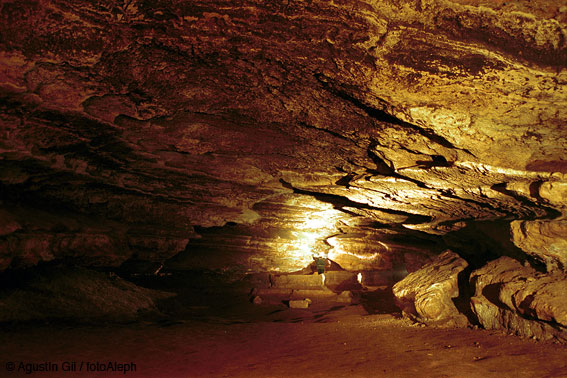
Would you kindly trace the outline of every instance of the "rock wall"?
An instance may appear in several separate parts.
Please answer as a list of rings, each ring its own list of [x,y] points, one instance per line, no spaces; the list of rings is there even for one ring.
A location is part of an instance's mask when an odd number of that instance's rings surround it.
[[[512,223],[500,242],[514,242],[517,248],[509,255],[543,265],[549,274],[565,271],[565,211],[567,160],[567,9],[552,0],[501,2],[475,0],[301,1],[296,2],[165,0],[100,1],[39,0],[30,2],[2,1],[0,10],[0,272],[56,260],[78,265],[118,268],[143,263],[165,264],[173,269],[230,269],[291,272],[303,268],[313,253],[324,253],[349,271],[416,272],[448,246],[465,256],[476,269],[504,253],[495,242],[476,251],[453,235],[479,221]]]
[[[548,271],[560,271],[567,272],[567,221],[563,220],[544,221],[540,220],[536,221],[514,221],[511,225],[511,238],[516,245],[528,254],[545,263],[546,267]]]

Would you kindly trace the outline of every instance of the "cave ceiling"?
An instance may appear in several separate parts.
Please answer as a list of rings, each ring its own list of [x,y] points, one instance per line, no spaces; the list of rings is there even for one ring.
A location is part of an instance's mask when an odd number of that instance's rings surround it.
[[[467,0],[311,1],[187,1],[167,0],[94,1],[39,0],[30,2],[4,1],[0,4],[0,190],[0,269],[65,258],[88,265],[118,266],[128,260],[163,261],[177,256],[177,263],[206,268],[220,264],[209,254],[191,250],[221,249],[222,265],[243,263],[250,269],[300,269],[319,248],[350,269],[392,268],[395,259],[383,257],[392,251],[438,252],[439,236],[466,226],[468,221],[559,219],[564,214],[567,189],[567,3],[560,1],[517,2]]]

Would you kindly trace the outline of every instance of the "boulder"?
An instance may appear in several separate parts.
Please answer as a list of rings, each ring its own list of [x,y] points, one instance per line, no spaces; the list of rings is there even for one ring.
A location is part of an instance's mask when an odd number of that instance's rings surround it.
[[[466,326],[468,322],[466,316],[460,313],[452,300],[459,296],[458,275],[467,268],[468,263],[452,251],[447,250],[421,269],[410,274],[393,286],[393,293],[397,304],[402,310],[404,314],[414,320],[427,324],[442,326]]]
[[[567,173],[555,172],[550,176],[550,180],[543,182],[539,188],[538,192],[539,196],[550,204],[562,209],[563,213],[567,208],[566,197],[567,199]]]
[[[344,303],[352,303],[353,301],[354,296],[352,292],[350,291],[344,291],[338,295],[336,299],[337,302]]]
[[[533,221],[515,221],[511,223],[511,237],[514,244],[528,254],[545,263],[548,271],[553,271],[558,270],[567,271],[567,220],[537,220]]]
[[[308,299],[296,300],[290,300],[289,303],[289,307],[292,308],[299,308],[304,309],[308,308],[311,303],[311,300],[307,298]]]
[[[472,309],[480,324],[487,329],[502,329],[510,331],[522,336],[540,339],[554,339],[567,342],[567,277],[564,273],[544,274],[540,273],[528,266],[523,266],[516,260],[506,257],[502,257],[489,263],[471,274],[470,282],[476,292],[471,299]]]
[[[335,292],[341,292],[345,290],[359,290],[363,287],[359,283],[357,279],[357,274],[347,271],[329,271],[324,274],[325,276],[324,285],[331,290]]]

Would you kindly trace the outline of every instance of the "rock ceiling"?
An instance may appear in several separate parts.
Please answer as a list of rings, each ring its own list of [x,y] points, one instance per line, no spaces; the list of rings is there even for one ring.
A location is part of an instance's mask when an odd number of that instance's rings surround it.
[[[83,2],[38,0],[30,2],[2,1],[0,32],[0,270],[59,259],[101,266],[117,266],[128,260],[164,261],[177,255],[177,264],[216,268],[239,263],[249,269],[290,271],[305,266],[314,251],[322,251],[350,269],[394,269],[402,254],[409,270],[412,257],[440,252],[442,235],[468,227],[471,220],[514,222],[503,231],[522,249],[551,268],[567,265],[564,220],[567,192],[567,4],[558,1],[518,2],[464,0],[316,1],[262,1],[92,0]]]

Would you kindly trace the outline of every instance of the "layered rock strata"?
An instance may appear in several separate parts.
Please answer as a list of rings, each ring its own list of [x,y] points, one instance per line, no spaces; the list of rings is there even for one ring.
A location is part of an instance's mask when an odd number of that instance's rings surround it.
[[[77,265],[122,268],[140,263],[163,264],[172,269],[231,269],[290,272],[304,268],[313,253],[323,253],[348,270],[403,275],[420,269],[449,245],[477,267],[504,253],[552,273],[565,271],[565,224],[567,174],[567,8],[556,2],[458,0],[326,1],[262,2],[149,0],[76,2],[65,0],[39,0],[26,3],[3,1],[0,10],[0,272],[58,260]],[[476,221],[513,223],[497,242],[475,250],[459,241],[459,232],[473,229]],[[512,242],[503,253],[497,246]]]
[[[503,257],[489,263],[484,267],[472,273],[470,280],[475,294],[471,299],[472,308],[482,326],[488,329],[505,329],[522,336],[540,339],[555,339],[563,342],[567,342],[567,286],[567,277],[564,273],[542,274],[529,267],[523,266],[513,259]]]
[[[393,286],[393,293],[396,299],[396,303],[400,308],[405,316],[422,323],[440,326],[454,326],[463,327],[469,324],[468,320],[464,314],[459,311],[453,301],[460,296],[459,283],[459,276],[467,268],[468,263],[452,251],[445,251],[428,264],[418,271],[410,274]]]
[[[504,257],[491,261],[481,268],[475,270],[471,273],[466,270],[468,264],[454,252],[447,251],[440,255],[431,263],[426,265],[420,270],[409,275],[393,287],[396,303],[402,310],[405,316],[424,324],[439,326],[468,326],[479,325],[487,329],[504,329],[520,336],[543,340],[555,340],[567,343],[567,296],[567,276],[563,272],[544,273],[538,272],[527,264],[523,265],[511,258]]]
[[[566,147],[565,30],[565,9],[549,1],[543,6],[520,1],[511,5],[465,1],[338,2],[313,1],[279,5],[252,1],[237,4],[227,1],[88,3],[43,0],[24,4],[2,3],[1,143],[3,219],[2,269],[83,253],[90,263],[118,265],[127,258],[164,260],[183,250],[195,226],[208,227],[254,220],[253,207],[288,191],[324,195],[349,215],[432,233],[443,233],[461,226],[468,219],[533,218],[557,216],[557,205],[536,189],[564,184]],[[345,237],[323,234],[319,239],[338,238],[336,243],[356,249],[360,239]],[[31,209],[50,213],[45,222],[19,215]],[[75,214],[96,220],[97,231]],[[64,210],[67,218],[55,219],[50,214]],[[106,249],[105,256],[97,257],[96,249]],[[60,238],[73,239],[61,245]]]

